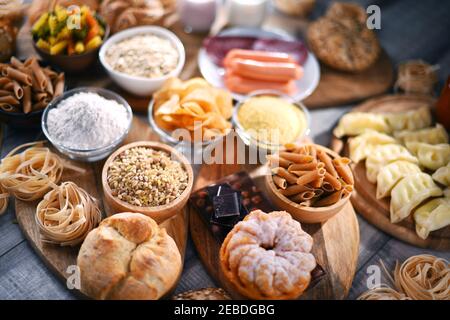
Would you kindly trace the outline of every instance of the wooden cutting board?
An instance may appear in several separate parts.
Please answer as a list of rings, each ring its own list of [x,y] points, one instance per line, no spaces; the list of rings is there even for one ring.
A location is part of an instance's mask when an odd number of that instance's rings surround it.
[[[444,228],[430,233],[429,237],[424,240],[417,236],[414,221],[412,215],[400,222],[395,224],[390,222],[390,198],[379,200],[376,197],[376,184],[372,183],[367,180],[365,166],[363,161],[357,164],[352,164],[355,180],[355,187],[356,191],[352,195],[351,201],[358,213],[375,226],[394,237],[414,245],[425,248],[430,248],[438,250],[450,250],[450,225]],[[369,100],[356,107],[352,112],[358,111],[379,113],[384,112],[400,112],[410,110],[421,106],[422,103],[433,105],[435,100],[431,98],[420,96],[389,95]],[[348,147],[346,139],[340,139],[333,137],[331,149],[343,155],[348,156]]]
[[[36,252],[53,273],[64,282],[73,274],[73,270],[68,267],[75,266],[79,248],[79,246],[73,247],[62,247],[41,242],[38,228],[35,219],[35,210],[38,202],[24,202],[16,199],[15,204],[16,216],[20,227],[28,241]],[[100,201],[103,214],[103,218],[110,215],[110,211],[103,200],[103,196],[101,180],[101,172],[103,165],[103,161],[98,163],[90,164],[75,162],[70,163],[86,170],[83,174],[73,172],[69,170],[65,170],[63,174],[62,181],[72,181],[87,191],[93,196]],[[183,262],[186,247],[188,232],[188,211],[185,207],[179,214],[161,224],[175,241],[181,254]],[[158,140],[158,137],[152,132],[147,123],[140,119],[134,118],[131,130],[123,144],[143,140]],[[170,290],[168,295],[175,289],[176,285]],[[75,291],[79,294],[83,296],[81,292]],[[178,277],[181,278],[181,271]]]
[[[302,295],[300,299],[344,299],[348,294],[356,270],[359,248],[359,226],[353,207],[349,204],[338,214],[323,224],[302,224],[302,228],[313,237],[314,243],[312,252],[318,263],[326,272],[325,276],[316,284]],[[190,206],[190,228],[191,236],[203,263],[211,277],[235,299],[244,299],[233,288],[222,273],[219,262],[219,252],[220,246],[198,213]],[[228,165],[216,165],[202,166],[193,189],[197,190],[211,184],[224,177],[239,171],[247,171],[253,179],[257,187],[265,193],[265,187],[263,173],[264,168],[250,165]]]

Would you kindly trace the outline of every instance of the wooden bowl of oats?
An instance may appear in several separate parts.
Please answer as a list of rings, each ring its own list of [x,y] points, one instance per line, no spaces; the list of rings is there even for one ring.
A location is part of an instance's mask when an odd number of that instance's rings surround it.
[[[109,157],[105,163],[102,173],[102,183],[106,201],[113,213],[126,212],[134,212],[146,215],[161,223],[179,213],[183,209],[187,202],[193,186],[193,173],[192,166],[184,156],[173,148],[163,143],[142,141],[128,144],[120,148]]]

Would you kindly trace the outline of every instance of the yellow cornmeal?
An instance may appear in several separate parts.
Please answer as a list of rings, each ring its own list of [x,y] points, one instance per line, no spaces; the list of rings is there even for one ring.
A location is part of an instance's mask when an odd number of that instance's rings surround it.
[[[269,96],[259,96],[248,99],[241,107],[238,112],[238,119],[243,129],[247,132],[254,138],[259,141],[264,141],[273,144],[278,144],[282,145],[293,142],[301,135],[305,132],[307,124],[305,115],[301,109],[289,102],[281,98]]]

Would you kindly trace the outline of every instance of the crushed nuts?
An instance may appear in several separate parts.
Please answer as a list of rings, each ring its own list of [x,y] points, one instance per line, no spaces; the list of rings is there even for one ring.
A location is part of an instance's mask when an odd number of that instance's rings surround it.
[[[107,182],[112,191],[113,196],[132,205],[147,207],[163,205],[167,204],[178,198],[186,188],[188,183],[188,175],[180,163],[171,159],[169,155],[163,151],[159,151],[145,147],[136,147],[127,150],[116,157],[108,169],[108,173]]]

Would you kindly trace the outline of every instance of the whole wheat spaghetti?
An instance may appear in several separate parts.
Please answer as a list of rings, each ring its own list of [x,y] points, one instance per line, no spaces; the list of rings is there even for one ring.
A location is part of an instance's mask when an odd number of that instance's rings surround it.
[[[74,246],[82,242],[88,233],[97,226],[101,219],[101,212],[94,198],[89,195],[85,190],[79,187],[74,182],[64,182],[46,194],[37,207],[35,218],[41,234],[42,241],[63,246]]]

